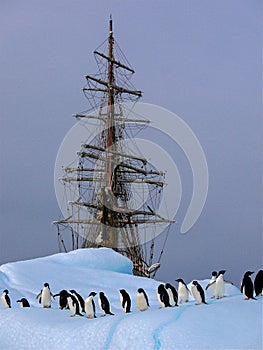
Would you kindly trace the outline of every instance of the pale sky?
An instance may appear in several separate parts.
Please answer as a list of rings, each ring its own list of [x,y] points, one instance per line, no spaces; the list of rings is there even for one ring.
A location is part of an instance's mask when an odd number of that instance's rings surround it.
[[[262,55],[262,1],[224,0],[124,1],[15,0],[0,2],[0,37],[1,53],[0,57],[1,155],[1,226],[0,263],[27,259],[58,252],[56,230],[51,223],[59,217],[60,212],[56,201],[53,183],[54,165],[58,149],[64,137],[75,122],[71,115],[87,108],[87,103],[80,89],[85,85],[85,75],[95,73],[96,67],[92,52],[107,38],[109,14],[113,16],[115,38],[136,72],[132,81],[136,88],[143,91],[142,101],[163,107],[175,113],[185,121],[197,136],[206,156],[209,172],[209,190],[204,210],[196,223],[186,235],[181,235],[176,227],[170,236],[157,277],[171,282],[180,277],[186,280],[208,278],[213,270],[227,269],[226,278],[239,283],[244,271],[262,269]],[[169,150],[175,153],[178,168],[183,167],[182,172],[188,172],[178,148]],[[182,206],[176,216],[177,222],[183,220],[187,206]]]

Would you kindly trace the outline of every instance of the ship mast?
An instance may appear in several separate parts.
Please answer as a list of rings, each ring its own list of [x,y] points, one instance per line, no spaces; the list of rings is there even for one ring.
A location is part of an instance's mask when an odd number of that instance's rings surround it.
[[[112,19],[110,16],[109,26],[108,49],[108,99],[107,122],[107,126],[106,149],[106,187],[110,190],[112,187],[113,161],[114,154],[110,151],[114,151],[115,134],[114,107],[114,91],[113,87],[114,79],[114,64],[113,49],[114,43],[113,32]],[[103,218],[107,220],[109,230],[108,235],[108,240],[107,245],[112,246],[116,246],[115,243],[114,230],[111,229],[114,218],[106,206],[103,206]],[[106,227],[104,225],[102,230],[106,231]],[[105,231],[102,236],[105,237]]]
[[[103,246],[112,248],[129,258],[133,261],[135,270],[143,273],[144,266],[148,269],[152,262],[154,242],[150,245],[150,254],[147,258],[139,236],[139,227],[144,228],[146,224],[153,224],[171,223],[174,221],[162,217],[157,213],[158,203],[164,184],[164,173],[157,170],[143,157],[132,152],[126,151],[123,131],[128,123],[135,125],[150,123],[145,119],[133,118],[123,112],[123,103],[124,97],[131,101],[135,101],[142,96],[141,91],[135,90],[129,80],[134,71],[129,65],[128,61],[122,63],[115,58],[114,51],[113,20],[110,16],[108,39],[105,43],[104,52],[94,51],[95,57],[102,62],[103,71],[99,68],[99,75],[86,75],[87,84],[83,91],[86,97],[91,96],[93,101],[94,95],[102,95],[96,108],[100,107],[98,115],[83,113],[74,115],[78,118],[97,119],[100,124],[100,131],[94,139],[81,145],[81,150],[77,152],[78,160],[78,165],[63,168],[64,175],[60,179],[64,185],[68,185],[71,201],[66,194],[68,218],[53,222],[57,225],[59,240],[66,251],[59,227],[69,226],[72,233],[73,249],[77,249],[79,236],[83,236],[82,247]],[[135,209],[129,202],[134,199],[133,189],[137,186],[140,197],[145,199],[142,204]],[[147,199],[142,195],[145,185],[147,189]],[[115,47],[117,55],[120,50],[116,42]]]

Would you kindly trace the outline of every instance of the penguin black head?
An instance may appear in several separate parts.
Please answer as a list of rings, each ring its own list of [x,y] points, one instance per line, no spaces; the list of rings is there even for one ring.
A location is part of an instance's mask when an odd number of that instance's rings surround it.
[[[227,271],[225,270],[221,270],[219,271],[217,276],[221,275],[225,275],[223,274]]]
[[[44,283],[44,287],[48,287],[49,289],[49,284],[48,283]]]
[[[59,294],[60,295],[68,295],[68,294],[67,290],[61,290]]]
[[[15,301],[17,302],[21,302],[19,303],[23,302],[27,302],[27,299],[25,298],[21,298],[22,299]]]
[[[8,294],[9,292],[6,288],[3,292],[3,293]]]
[[[122,294],[125,294],[127,292],[123,289],[121,289],[118,291]]]
[[[185,281],[184,283],[183,279],[180,278],[175,280],[176,281],[179,283],[180,282],[185,285]]]
[[[170,283],[166,283],[165,286],[166,290],[167,289],[172,287]]]
[[[212,276],[217,276],[217,272],[215,271],[213,271],[212,274]]]
[[[68,291],[70,291],[70,293],[75,294],[76,294],[76,291],[72,289]]]
[[[141,288],[139,288],[138,291],[138,293],[143,293],[145,291]]]
[[[165,288],[164,284],[160,284],[158,287],[158,291],[162,291],[166,289]]]
[[[99,295],[101,297],[105,296],[104,295],[104,292],[100,292]]]
[[[94,297],[97,293],[96,292],[92,292],[88,295]]]
[[[193,286],[194,285],[198,285],[198,283],[195,279],[194,281],[192,281]]]
[[[249,276],[253,274],[255,272],[249,271],[248,270],[245,274],[245,276]]]

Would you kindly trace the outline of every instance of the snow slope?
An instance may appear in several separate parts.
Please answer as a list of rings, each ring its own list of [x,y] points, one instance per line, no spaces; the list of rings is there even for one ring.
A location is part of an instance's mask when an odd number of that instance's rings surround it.
[[[262,349],[262,299],[245,301],[238,289],[232,285],[226,284],[225,298],[218,300],[211,300],[207,292],[207,305],[196,306],[194,300],[173,308],[159,309],[156,292],[159,281],[132,276],[132,263],[126,258],[110,249],[101,248],[99,249],[83,249],[67,253],[63,253],[41,258],[2,265],[0,269],[0,292],[8,288],[12,303],[12,309],[4,309],[0,305],[0,349],[28,349],[89,349],[93,350],[108,349],[132,349],[136,350],[159,349]],[[52,293],[56,293],[63,289],[76,289],[85,299],[91,291],[99,292],[103,291],[109,299],[114,316],[100,317],[101,313],[95,296],[97,319],[89,319],[80,316],[70,317],[70,310],[58,310],[57,297],[52,304],[52,308],[46,309],[41,308],[36,299],[36,295],[41,289],[44,282],[49,282]],[[144,288],[149,297],[150,307],[146,312],[137,311],[135,299],[138,287]],[[119,292],[122,288],[126,289],[132,298],[132,313],[124,314],[120,306]],[[15,301],[25,296],[29,301],[32,307],[22,309]],[[204,288],[209,280],[200,281]],[[176,282],[168,281],[175,286]],[[173,276],[177,278],[184,276]]]

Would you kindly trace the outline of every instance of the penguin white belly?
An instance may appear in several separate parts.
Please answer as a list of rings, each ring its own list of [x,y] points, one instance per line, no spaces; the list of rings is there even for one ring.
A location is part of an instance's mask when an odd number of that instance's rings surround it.
[[[183,285],[184,286],[179,286],[178,289],[178,296],[180,303],[184,302],[188,302],[188,299],[189,297],[187,288]]]
[[[168,288],[167,291],[169,298],[169,302],[172,307],[175,306],[175,302],[174,299],[173,294],[170,288]]]
[[[210,295],[211,293],[211,298],[214,298],[216,293],[216,284],[215,279],[211,279],[209,283],[215,282],[209,287]]]
[[[245,287],[244,285],[242,289],[242,293],[245,297],[246,296]]]
[[[197,303],[197,304],[201,304],[202,303],[202,299],[200,294],[197,289],[196,286],[192,286],[194,287],[191,287],[192,294]]]
[[[138,295],[136,300],[137,306],[140,311],[145,311],[148,307],[147,303],[143,295]]]
[[[161,301],[160,295],[157,291],[156,295],[157,295],[158,302],[159,300],[160,306],[161,308],[165,308],[165,304]]]
[[[50,307],[51,303],[51,296],[50,292],[48,288],[44,288],[41,295],[41,303],[43,307]]]
[[[125,312],[126,308],[126,305],[123,306],[123,297],[121,293],[120,296],[120,304],[124,312]]]
[[[225,288],[224,285],[224,281],[222,277],[218,277],[218,278],[215,284],[216,284],[215,291],[215,297],[219,299],[224,297]]]
[[[104,312],[103,307],[102,309],[101,299],[99,297],[98,302],[99,306],[102,311]]]
[[[1,296],[2,307],[3,306],[5,308],[9,308],[9,305],[8,305],[4,296]]]
[[[74,316],[76,313],[76,307],[73,303],[73,301],[71,297],[68,297],[67,299],[69,308],[72,314],[71,316]]]
[[[85,301],[85,311],[87,318],[94,318],[94,311],[92,303],[92,299],[94,298],[90,297],[87,297]]]
[[[123,297],[121,293],[120,296],[120,303],[124,312],[126,313],[127,309],[127,301],[124,302],[124,306],[123,303]]]

